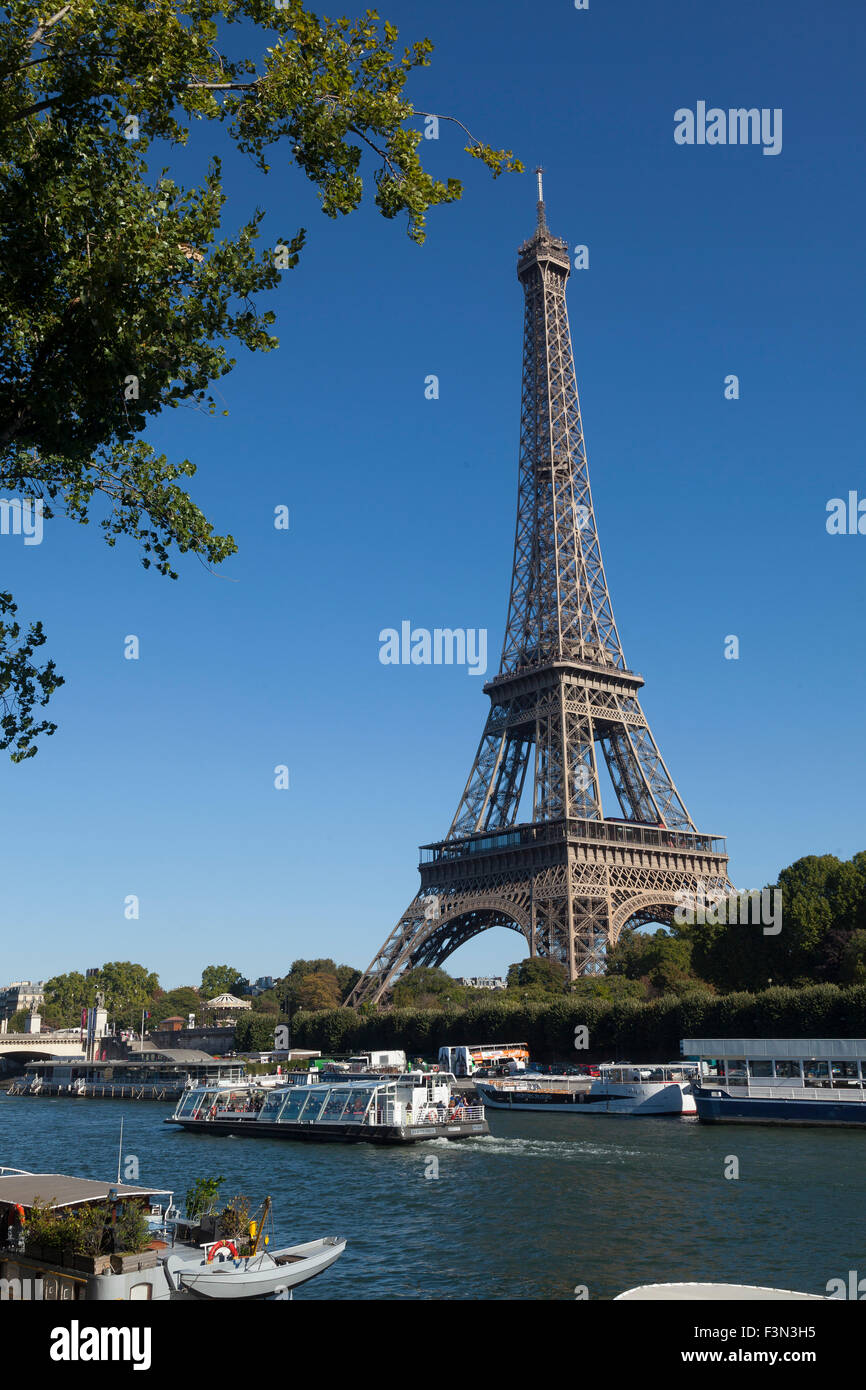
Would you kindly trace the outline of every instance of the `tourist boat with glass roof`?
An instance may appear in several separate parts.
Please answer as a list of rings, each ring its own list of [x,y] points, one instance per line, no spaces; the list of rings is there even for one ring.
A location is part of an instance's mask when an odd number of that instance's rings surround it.
[[[435,1138],[458,1139],[489,1134],[483,1106],[467,1104],[459,1095],[452,1094],[451,1075],[409,1073],[396,1077],[368,1077],[362,1080],[342,1079],[324,1083],[295,1084],[266,1091],[249,1084],[242,1087],[197,1086],[188,1090],[165,1123],[214,1134],[396,1144],[407,1144]]]
[[[684,1063],[672,1064],[603,1064],[598,1067],[598,1076],[590,1080],[570,1075],[552,1076],[532,1076],[524,1074],[518,1077],[475,1081],[479,1097],[491,1108],[516,1110],[566,1112],[578,1115],[605,1114],[652,1115],[694,1115],[697,1111],[692,1087],[697,1068]]]

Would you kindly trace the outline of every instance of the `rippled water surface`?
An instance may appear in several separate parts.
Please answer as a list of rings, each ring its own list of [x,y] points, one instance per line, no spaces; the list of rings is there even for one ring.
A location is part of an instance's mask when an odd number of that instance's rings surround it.
[[[432,1141],[403,1149],[185,1134],[161,1123],[171,1108],[155,1103],[0,1096],[0,1164],[110,1179],[116,1175],[120,1119],[124,1119],[124,1154],[138,1156],[140,1183],[166,1186],[182,1197],[197,1176],[223,1175],[223,1198],[241,1190],[257,1203],[268,1192],[274,1198],[277,1243],[292,1243],[326,1234],[345,1234],[350,1244],[334,1268],[298,1292],[297,1299],[404,1299],[449,1298],[571,1299],[583,1284],[592,1298],[609,1298],[634,1284],[675,1280],[727,1280],[823,1293],[828,1279],[866,1270],[862,1213],[866,1132],[702,1126],[694,1120],[490,1113],[491,1136],[462,1142]],[[739,1158],[739,1180],[723,1177],[729,1154]]]

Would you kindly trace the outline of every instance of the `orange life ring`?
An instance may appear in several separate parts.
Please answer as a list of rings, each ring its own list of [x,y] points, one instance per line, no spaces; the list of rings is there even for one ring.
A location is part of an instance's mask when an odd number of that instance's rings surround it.
[[[235,1245],[232,1241],[220,1240],[211,1249],[207,1257],[207,1263],[212,1262],[217,1251],[223,1247],[227,1248],[235,1259],[239,1258],[237,1249]]]
[[[25,1224],[26,1220],[26,1216],[24,1208],[21,1204],[15,1204],[15,1209],[19,1215],[21,1225]]]

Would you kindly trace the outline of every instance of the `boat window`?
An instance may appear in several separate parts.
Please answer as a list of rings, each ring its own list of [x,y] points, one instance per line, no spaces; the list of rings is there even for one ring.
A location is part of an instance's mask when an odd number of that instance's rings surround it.
[[[342,1118],[344,1122],[359,1123],[363,1122],[367,1107],[374,1092],[374,1087],[361,1089],[352,1093]]]
[[[209,1091],[199,1094],[199,1101],[197,1113],[206,1114],[217,1097],[216,1091]]]
[[[700,1062],[700,1068],[702,1076],[717,1079],[724,1074],[723,1064],[716,1059],[706,1058],[702,1058]]]
[[[353,1092],[347,1088],[334,1088],[321,1115],[322,1121],[335,1121],[339,1120],[345,1107],[351,1099]]]
[[[196,1092],[189,1092],[183,1098],[176,1113],[180,1116],[190,1115],[198,1103],[199,1097]]]
[[[259,1120],[275,1121],[286,1100],[286,1093],[283,1089],[276,1091],[271,1091],[267,1096],[259,1114]]]
[[[840,1060],[831,1061],[831,1070],[834,1083],[841,1082],[859,1081],[859,1063],[856,1061]]]
[[[827,1084],[829,1081],[829,1062],[812,1059],[804,1060],[804,1073],[806,1081],[821,1084]]]
[[[745,1059],[729,1059],[726,1059],[726,1079],[729,1084],[741,1085],[745,1085],[747,1081],[746,1068],[746,1063]]]
[[[322,1099],[322,1092],[312,1091],[306,1087],[297,1087],[290,1090],[288,1094],[282,1092],[284,1103],[279,1115],[280,1123],[292,1123],[298,1121],[299,1117],[307,1102],[311,1103],[307,1119],[315,1119]]]
[[[252,1097],[247,1091],[233,1091],[225,1090],[220,1093],[219,1109],[231,1113],[245,1111],[249,1108]]]
[[[806,1080],[806,1086],[828,1086],[830,1082],[830,1062],[817,1062],[815,1058],[803,1059],[803,1074]]]
[[[799,1080],[801,1079],[801,1065],[798,1060],[784,1059],[776,1059],[775,1064],[775,1072],[777,1078]]]
[[[750,1076],[754,1079],[771,1078],[773,1075],[773,1064],[771,1060],[765,1059],[749,1059],[748,1063]]]

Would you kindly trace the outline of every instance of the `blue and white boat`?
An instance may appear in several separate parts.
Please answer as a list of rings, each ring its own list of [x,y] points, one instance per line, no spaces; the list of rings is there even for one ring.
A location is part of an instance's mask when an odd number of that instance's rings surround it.
[[[559,1112],[585,1116],[594,1114],[647,1115],[695,1115],[693,1085],[696,1069],[686,1064],[611,1064],[599,1064],[598,1075],[589,1081],[571,1076],[523,1076],[492,1080],[476,1079],[477,1094],[487,1107],[510,1110]]]
[[[699,1082],[695,1096],[698,1118],[705,1123],[743,1123],[866,1127],[866,1038],[684,1038],[680,1045],[684,1057],[698,1058]]]

